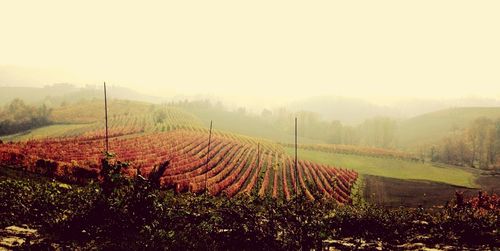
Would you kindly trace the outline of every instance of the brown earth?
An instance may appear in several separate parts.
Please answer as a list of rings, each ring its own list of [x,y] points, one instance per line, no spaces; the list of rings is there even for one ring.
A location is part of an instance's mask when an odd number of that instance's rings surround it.
[[[487,175],[484,175],[480,176],[476,182],[481,186],[483,190],[491,194],[492,193],[500,194],[500,174],[491,174]]]
[[[450,185],[448,184],[435,182],[415,180],[406,180],[391,178],[377,176],[365,175],[365,186],[363,192],[365,200],[371,203],[389,207],[397,207],[401,206],[410,207],[417,207],[421,206],[426,207],[430,207],[443,205],[447,202],[453,200],[455,195],[455,191],[463,191],[466,196],[471,196],[477,193],[478,189],[473,189]]]

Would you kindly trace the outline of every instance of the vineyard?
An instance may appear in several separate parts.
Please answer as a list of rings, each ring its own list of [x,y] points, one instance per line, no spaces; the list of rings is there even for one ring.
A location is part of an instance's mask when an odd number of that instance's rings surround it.
[[[91,246],[117,250],[108,244],[123,244],[122,249],[128,249],[135,244],[141,247],[169,246],[175,249],[226,249],[244,244],[249,249],[280,250],[309,250],[317,244],[316,250],[323,250],[322,246],[339,245],[331,240],[372,240],[371,247],[380,247],[380,241],[391,243],[388,249],[406,249],[408,243],[423,242],[431,246],[442,242],[460,246],[455,240],[474,246],[476,242],[497,245],[500,198],[497,194],[480,192],[477,197],[469,197],[457,190],[455,200],[446,206],[424,211],[417,191],[424,191],[423,200],[450,199],[442,190],[435,189],[444,195],[434,196],[427,187],[416,189],[404,179],[418,179],[439,182],[446,190],[450,185],[471,186],[473,175],[462,170],[438,167],[419,161],[414,155],[396,150],[352,145],[298,144],[298,159],[295,163],[295,146],[221,130],[216,119],[216,129],[207,129],[201,119],[187,110],[169,105],[156,105],[112,99],[107,124],[109,131],[109,152],[105,151],[105,123],[102,119],[102,103],[93,101],[57,108],[52,115],[53,124],[22,133],[9,135],[0,141],[0,195],[0,225],[30,223],[52,233],[77,247],[82,244],[73,241],[91,236]],[[378,196],[384,199],[415,197],[420,208],[388,209],[372,205],[366,198],[380,192],[379,187],[400,192]],[[368,183],[369,178],[393,177],[393,182]],[[201,242],[192,242],[192,235],[200,236]],[[105,242],[96,242],[104,236]],[[344,248],[352,244],[346,241]]]
[[[160,105],[154,105],[131,101],[123,100],[111,100],[108,108],[113,111],[109,118],[109,124],[111,131],[117,136],[129,134],[149,132],[161,132],[179,129],[192,129],[201,130],[201,123],[197,117],[181,109],[175,107]],[[92,101],[74,105],[55,109],[52,115],[52,120],[57,123],[80,124],[86,124],[78,129],[71,130],[59,136],[67,136],[71,137],[78,136],[91,136],[99,133],[104,127],[104,121],[102,121],[102,102]],[[73,115],[78,113],[78,116]]]
[[[309,200],[332,199],[340,203],[350,203],[351,188],[357,177],[357,172],[300,160],[296,168],[293,160],[283,152],[281,146],[267,142],[260,144],[253,138],[218,132],[214,133],[209,149],[207,133],[200,129],[179,130],[138,134],[133,134],[138,129],[132,125],[121,130],[115,130],[110,141],[110,151],[116,154],[118,160],[130,163],[129,167],[123,170],[126,175],[131,176],[142,175],[148,177],[157,166],[168,161],[169,165],[160,180],[161,186],[179,192],[201,193],[206,192],[212,195],[223,195],[229,197],[240,195],[255,195],[289,200],[297,193],[303,193]],[[75,182],[81,182],[97,178],[100,171],[100,160],[103,156],[104,140],[100,131],[94,132],[89,131],[77,137],[51,138],[14,143],[0,144],[0,161],[5,164],[25,169],[29,171]],[[117,136],[129,135],[124,137]]]

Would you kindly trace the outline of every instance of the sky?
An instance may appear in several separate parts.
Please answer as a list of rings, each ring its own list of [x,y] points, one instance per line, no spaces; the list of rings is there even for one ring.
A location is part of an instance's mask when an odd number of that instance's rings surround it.
[[[40,69],[51,81],[96,84],[103,81],[139,90],[145,93],[174,95],[187,94],[202,94],[235,97],[248,100],[255,98],[267,99],[298,98],[319,95],[328,95],[362,97],[400,97],[445,98],[471,95],[500,98],[500,1],[268,1],[21,1],[0,1],[0,65]]]

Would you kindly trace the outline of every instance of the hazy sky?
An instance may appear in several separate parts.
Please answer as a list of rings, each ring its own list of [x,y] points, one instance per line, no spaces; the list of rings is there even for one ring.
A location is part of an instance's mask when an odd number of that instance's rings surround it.
[[[50,69],[49,74],[62,76],[60,82],[68,81],[98,83],[104,80],[118,85],[127,86],[149,93],[204,93],[217,95],[302,97],[315,95],[380,96],[452,97],[468,95],[476,95],[500,98],[500,1],[272,1],[229,1],[115,1],[0,1],[0,65],[9,65]]]

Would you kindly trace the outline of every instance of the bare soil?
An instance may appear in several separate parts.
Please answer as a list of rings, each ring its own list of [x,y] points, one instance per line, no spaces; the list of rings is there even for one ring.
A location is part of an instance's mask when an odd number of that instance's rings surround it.
[[[480,189],[471,189],[437,182],[414,180],[407,180],[375,176],[367,175],[365,177],[364,197],[367,202],[389,207],[397,207],[401,206],[408,207],[430,207],[444,205],[455,197],[455,191],[463,191],[466,196],[475,194]]]
[[[478,178],[477,183],[481,185],[482,189],[483,190],[491,194],[492,193],[500,194],[500,173],[495,173],[493,174],[483,175]]]

